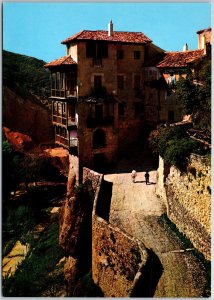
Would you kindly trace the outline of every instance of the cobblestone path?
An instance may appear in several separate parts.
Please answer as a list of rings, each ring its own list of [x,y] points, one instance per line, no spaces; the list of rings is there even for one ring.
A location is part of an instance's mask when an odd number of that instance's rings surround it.
[[[155,192],[156,186],[156,178],[157,172],[151,168],[145,158],[145,154],[141,153],[141,157],[120,161],[116,169],[117,173],[108,174],[104,176],[105,180],[113,183],[112,197],[110,211],[110,222],[121,228],[131,235],[142,241],[148,249],[151,249],[158,257],[162,265],[163,271],[155,291],[154,297],[200,297],[203,292],[204,282],[204,272],[190,251],[180,252],[178,250],[184,250],[182,244],[172,231],[164,225],[163,221],[160,220],[160,216],[165,212],[165,208],[161,200],[157,197]],[[135,184],[131,180],[130,173],[134,169],[138,170]],[[150,174],[150,184],[146,185],[144,175],[147,169]]]

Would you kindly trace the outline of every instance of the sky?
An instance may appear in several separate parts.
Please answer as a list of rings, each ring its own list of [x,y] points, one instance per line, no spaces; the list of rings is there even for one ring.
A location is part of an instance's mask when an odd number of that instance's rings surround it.
[[[61,41],[84,29],[89,30],[107,30],[109,21],[112,19],[115,31],[127,31],[142,32],[152,40],[154,44],[167,51],[182,51],[184,43],[188,43],[189,50],[197,49],[197,31],[206,28],[211,27],[211,3],[166,3],[120,2],[122,3],[104,2],[99,3],[93,2],[79,3],[73,2],[3,2],[3,49],[9,51],[34,57],[49,62],[55,59],[66,55],[66,46],[61,44]]]

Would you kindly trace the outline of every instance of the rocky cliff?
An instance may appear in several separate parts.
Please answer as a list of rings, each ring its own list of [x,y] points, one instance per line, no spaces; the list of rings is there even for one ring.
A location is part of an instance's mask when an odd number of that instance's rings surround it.
[[[50,106],[46,104],[51,102],[48,100],[50,92],[50,86],[49,74],[44,67],[45,62],[32,57],[21,55],[3,50],[3,101],[2,105],[3,119],[3,126],[7,127],[13,131],[22,133],[31,137],[34,142],[39,143],[48,143],[53,142],[54,137],[53,128],[51,121],[51,113]]]
[[[53,131],[53,127],[51,121],[51,112],[45,107],[34,101],[32,97],[30,97],[25,99],[18,95],[7,87],[3,87],[3,126],[10,128],[13,131],[17,131],[30,136],[36,143],[49,143],[53,142],[54,135]]]

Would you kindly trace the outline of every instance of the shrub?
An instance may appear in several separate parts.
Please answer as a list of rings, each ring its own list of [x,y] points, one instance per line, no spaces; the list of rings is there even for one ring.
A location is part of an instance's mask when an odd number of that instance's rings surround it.
[[[152,135],[150,137],[150,145],[154,153],[159,153],[159,155],[163,157],[166,163],[170,165],[174,165],[181,169],[185,167],[187,162],[187,158],[192,151],[197,148],[198,143],[195,141],[189,138],[183,128],[174,126],[176,127],[165,128],[161,128]]]
[[[164,158],[164,159],[167,164],[174,165],[181,169],[185,168],[185,167],[187,163],[187,158],[194,149],[196,146],[196,142],[190,139],[186,138],[181,138],[183,139],[174,140],[176,139],[171,140],[168,142],[168,146],[165,151]]]

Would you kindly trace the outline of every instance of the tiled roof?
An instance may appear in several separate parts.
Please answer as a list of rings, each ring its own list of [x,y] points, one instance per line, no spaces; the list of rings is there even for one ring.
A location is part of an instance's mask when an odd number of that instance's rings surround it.
[[[63,57],[62,57],[46,64],[43,66],[46,68],[58,66],[63,65],[69,65],[78,64],[70,57],[72,56],[68,55]]]
[[[161,62],[166,55],[166,52],[161,52],[163,53],[159,53],[153,57],[146,60],[145,61],[143,64],[143,67],[154,67],[160,62]]]
[[[188,64],[200,58],[204,55],[204,50],[202,49],[198,50],[191,50],[184,52],[165,52],[165,57],[156,64],[156,67],[161,68],[169,68],[171,67],[176,68],[183,67],[187,67]]]
[[[212,30],[211,27],[197,31],[197,34],[199,34],[203,32],[211,31]]]
[[[107,41],[112,42],[129,43],[144,44],[152,42],[152,40],[151,40],[141,32],[130,32],[114,31],[112,35],[113,36],[108,36],[108,31],[101,30],[93,31],[87,30],[83,30],[61,42],[62,44],[66,44],[72,42],[72,41],[83,40],[92,40]]]

